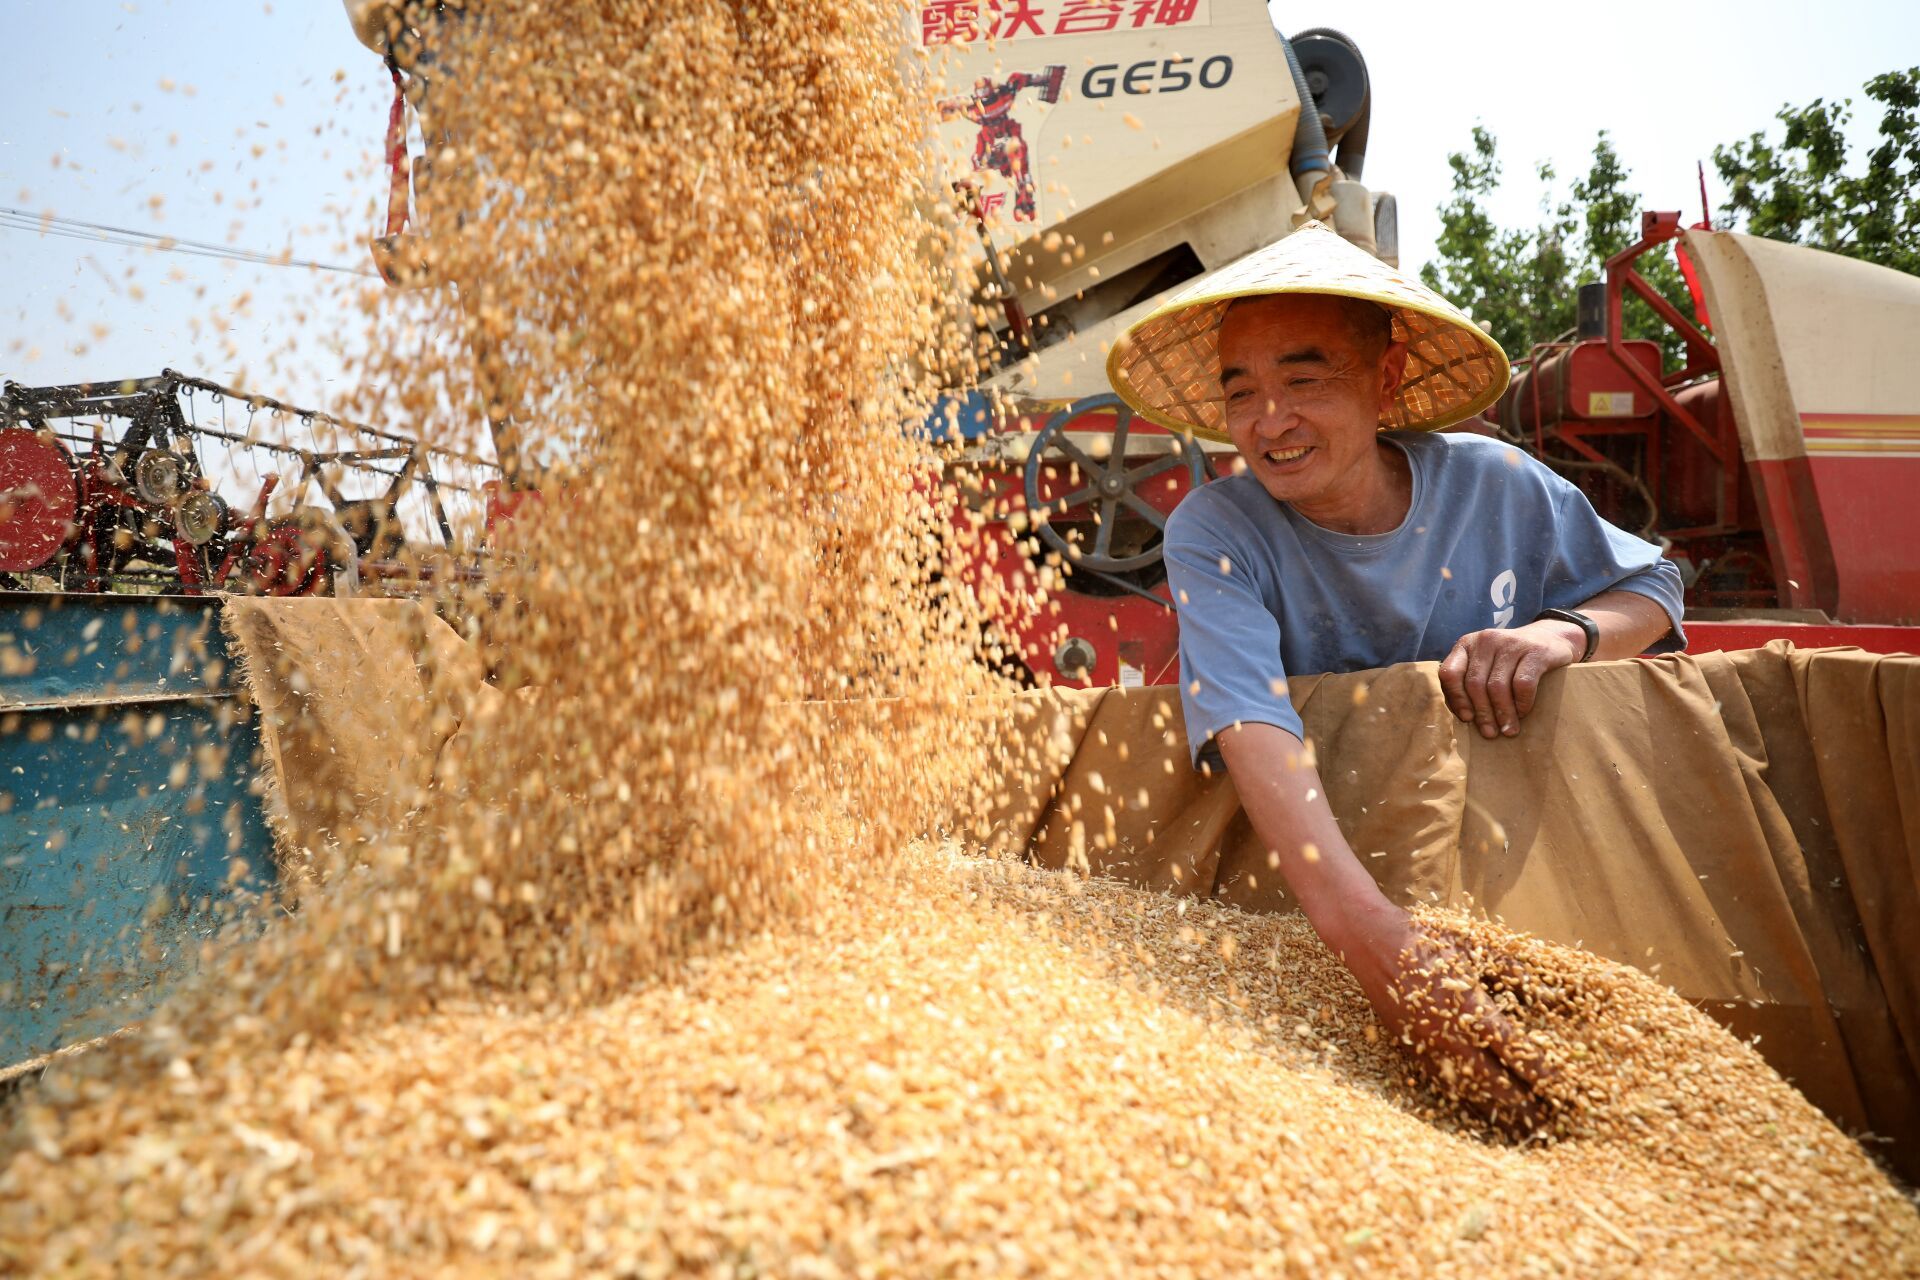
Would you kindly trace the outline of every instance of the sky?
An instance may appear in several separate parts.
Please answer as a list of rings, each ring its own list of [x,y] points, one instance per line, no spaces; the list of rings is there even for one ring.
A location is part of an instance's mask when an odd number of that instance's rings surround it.
[[[12,56],[0,86],[0,206],[293,255],[363,270],[386,190],[377,162],[391,89],[380,61],[356,42],[338,0],[0,0]],[[1416,268],[1429,256],[1450,181],[1446,154],[1464,147],[1476,122],[1496,134],[1509,179],[1492,210],[1504,225],[1532,224],[1541,198],[1532,167],[1550,160],[1565,183],[1585,172],[1597,130],[1609,130],[1647,206],[1698,212],[1695,161],[1709,160],[1709,197],[1718,202],[1710,151],[1770,125],[1782,104],[1854,95],[1871,75],[1920,61],[1920,5],[1907,0],[1860,0],[1830,7],[1772,0],[1708,0],[1656,8],[1500,1],[1443,7],[1375,0],[1365,6],[1317,0],[1276,0],[1271,11],[1284,32],[1330,24],[1354,38],[1368,59],[1375,98],[1366,180],[1399,198],[1403,266]],[[239,265],[0,229],[0,377],[35,384],[149,375],[171,366],[324,410],[344,396],[354,342],[365,329],[355,295],[382,286],[359,274]]]
[[[370,234],[385,187],[372,161],[383,140],[389,86],[381,62],[356,42],[339,0],[0,0],[13,57],[0,85],[0,206],[321,260],[365,269],[365,248],[343,242],[349,225]],[[326,347],[358,339],[366,323],[353,309],[355,290],[381,288],[378,280],[349,274],[241,265],[0,230],[0,375],[29,385],[153,375],[170,366],[323,410],[346,374],[346,361]]]

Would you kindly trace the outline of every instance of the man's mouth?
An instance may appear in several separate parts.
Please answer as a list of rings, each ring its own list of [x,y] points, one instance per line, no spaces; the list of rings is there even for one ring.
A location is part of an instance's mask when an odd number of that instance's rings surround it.
[[[1266,450],[1261,456],[1270,464],[1276,466],[1284,466],[1298,461],[1311,452],[1311,445],[1291,448]]]

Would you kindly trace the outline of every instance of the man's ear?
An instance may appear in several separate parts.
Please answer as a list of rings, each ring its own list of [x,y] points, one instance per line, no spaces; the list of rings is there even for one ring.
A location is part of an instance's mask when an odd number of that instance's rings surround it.
[[[1393,341],[1387,347],[1381,362],[1381,397],[1380,408],[1383,414],[1392,408],[1395,398],[1404,378],[1409,349],[1405,342]]]

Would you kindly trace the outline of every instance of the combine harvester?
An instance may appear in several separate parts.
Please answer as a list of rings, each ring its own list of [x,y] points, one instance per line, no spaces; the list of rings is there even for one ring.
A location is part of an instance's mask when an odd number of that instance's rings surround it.
[[[1106,353],[1125,328],[1185,282],[1267,245],[1314,217],[1384,261],[1398,261],[1395,198],[1363,185],[1371,106],[1367,66],[1351,41],[1331,30],[1278,37],[1263,0],[1132,0],[1120,5],[923,0],[911,36],[949,90],[932,122],[947,187],[978,251],[954,301],[973,315],[977,354],[921,429],[945,451],[959,519],[988,526],[977,572],[1027,587],[1035,570],[1056,588],[1039,621],[1005,625],[1034,684],[1084,688],[1165,684],[1177,679],[1177,631],[1159,550],[1167,517],[1184,495],[1233,464],[1233,453],[1135,420],[1105,390]],[[401,486],[438,493],[425,456],[403,439],[373,442],[357,457],[295,454],[304,479],[326,477],[329,463],[387,464],[394,488],[288,522],[263,521],[265,495],[239,520],[211,491],[168,397],[198,384],[174,375],[119,390],[10,388],[0,444],[0,485],[12,492],[0,528],[9,586],[51,572],[68,594],[11,592],[0,654],[7,773],[0,913],[7,929],[0,1062],[30,1058],[142,1015],[236,894],[271,880],[253,725],[231,707],[239,692],[215,613],[220,590],[301,592],[380,578]],[[1920,480],[1920,369],[1905,355],[1920,327],[1920,278],[1737,234],[1681,229],[1679,214],[1655,213],[1582,301],[1578,334],[1536,350],[1497,406],[1450,429],[1496,434],[1565,471],[1611,520],[1660,543],[1686,575],[1693,649],[1850,645],[1881,653],[1920,651],[1920,560],[1911,553]],[[389,149],[392,209],[374,255],[392,282],[405,282],[410,209],[404,90],[412,38],[395,6],[347,1],[361,39],[388,59],[396,89]],[[1691,318],[1652,290],[1634,264],[1671,244],[1683,244],[1702,286]],[[1621,336],[1626,295],[1640,295],[1679,337],[1686,363],[1668,369],[1658,344]],[[60,436],[55,418],[131,410],[134,426],[111,446]],[[488,494],[488,518],[509,515],[532,494],[500,437],[501,488]],[[114,575],[137,569],[174,596],[106,595]]]
[[[492,464],[381,430],[355,425],[169,370],[156,377],[64,386],[26,387],[9,382],[0,391],[0,484],[11,498],[0,520],[0,586],[24,590],[36,581],[69,592],[143,591],[194,596],[215,592],[283,596],[354,594],[391,584],[418,589],[425,577],[449,572],[457,539],[445,499],[447,493],[477,497],[476,486],[433,469],[485,473]],[[218,481],[258,474],[245,514],[221,495]],[[278,515],[268,507],[290,472]],[[270,439],[254,421],[264,413],[272,422]],[[409,526],[429,526],[430,547]],[[348,486],[367,495],[348,498]]]
[[[1166,516],[1187,492],[1233,461],[1230,447],[1184,441],[1130,416],[1104,388],[1106,354],[1116,337],[1178,285],[1284,236],[1309,215],[1331,223],[1345,238],[1397,266],[1395,199],[1361,185],[1371,109],[1367,68],[1351,41],[1325,30],[1272,41],[1264,4],[1214,0],[1208,5],[1135,6],[1107,31],[948,49],[947,82],[973,85],[976,104],[1007,96],[1022,164],[1002,164],[989,138],[1002,125],[946,122],[941,132],[983,244],[971,299],[982,328],[983,377],[941,406],[930,427],[967,443],[952,468],[972,507],[999,531],[993,568],[1010,579],[1029,565],[1050,567],[1063,586],[1047,619],[1016,634],[1035,681],[1089,687],[1175,681],[1176,627],[1158,550]],[[1920,371],[1906,355],[1920,326],[1920,279],[1827,253],[1730,233],[1682,228],[1679,213],[1647,213],[1640,240],[1606,264],[1606,279],[1582,293],[1578,334],[1532,351],[1499,405],[1452,428],[1500,436],[1542,458],[1585,490],[1603,516],[1662,545],[1687,580],[1690,649],[1758,647],[1774,639],[1891,652],[1920,652],[1920,526],[1909,495],[1920,491]],[[1682,245],[1702,286],[1691,318],[1651,288],[1635,263]],[[1627,295],[1640,296],[1678,337],[1686,362],[1666,368],[1659,343],[1622,337]],[[1058,101],[1048,99],[1048,67],[1071,70]],[[943,45],[953,33],[929,19],[923,41]],[[1185,16],[1172,27],[1132,19],[1149,12]],[[1310,92],[1320,120],[1298,108]]]

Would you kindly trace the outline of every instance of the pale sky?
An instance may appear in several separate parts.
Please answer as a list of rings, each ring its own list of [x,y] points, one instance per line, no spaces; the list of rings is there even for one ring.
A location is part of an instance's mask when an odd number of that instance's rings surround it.
[[[354,40],[339,0],[0,0],[11,56],[0,86],[0,205],[365,268],[364,239],[384,209],[384,175],[375,169],[390,91],[382,63]],[[1550,159],[1566,181],[1584,172],[1597,129],[1609,128],[1648,206],[1698,211],[1694,166],[1720,144],[1768,127],[1781,104],[1855,95],[1869,76],[1920,61],[1920,4],[1897,0],[1818,6],[1774,0],[1712,0],[1658,7],[1556,3],[1340,4],[1274,3],[1282,30],[1334,25],[1356,39],[1369,61],[1375,98],[1367,181],[1399,196],[1403,265],[1415,268],[1429,255],[1449,180],[1446,153],[1463,148],[1476,120],[1498,135],[1509,181],[1494,212],[1507,225],[1533,221],[1540,197],[1531,167]],[[349,363],[335,348],[363,332],[352,292],[382,286],[361,276],[231,264],[0,229],[0,376],[32,384],[147,375],[172,366],[322,409],[335,402]]]

